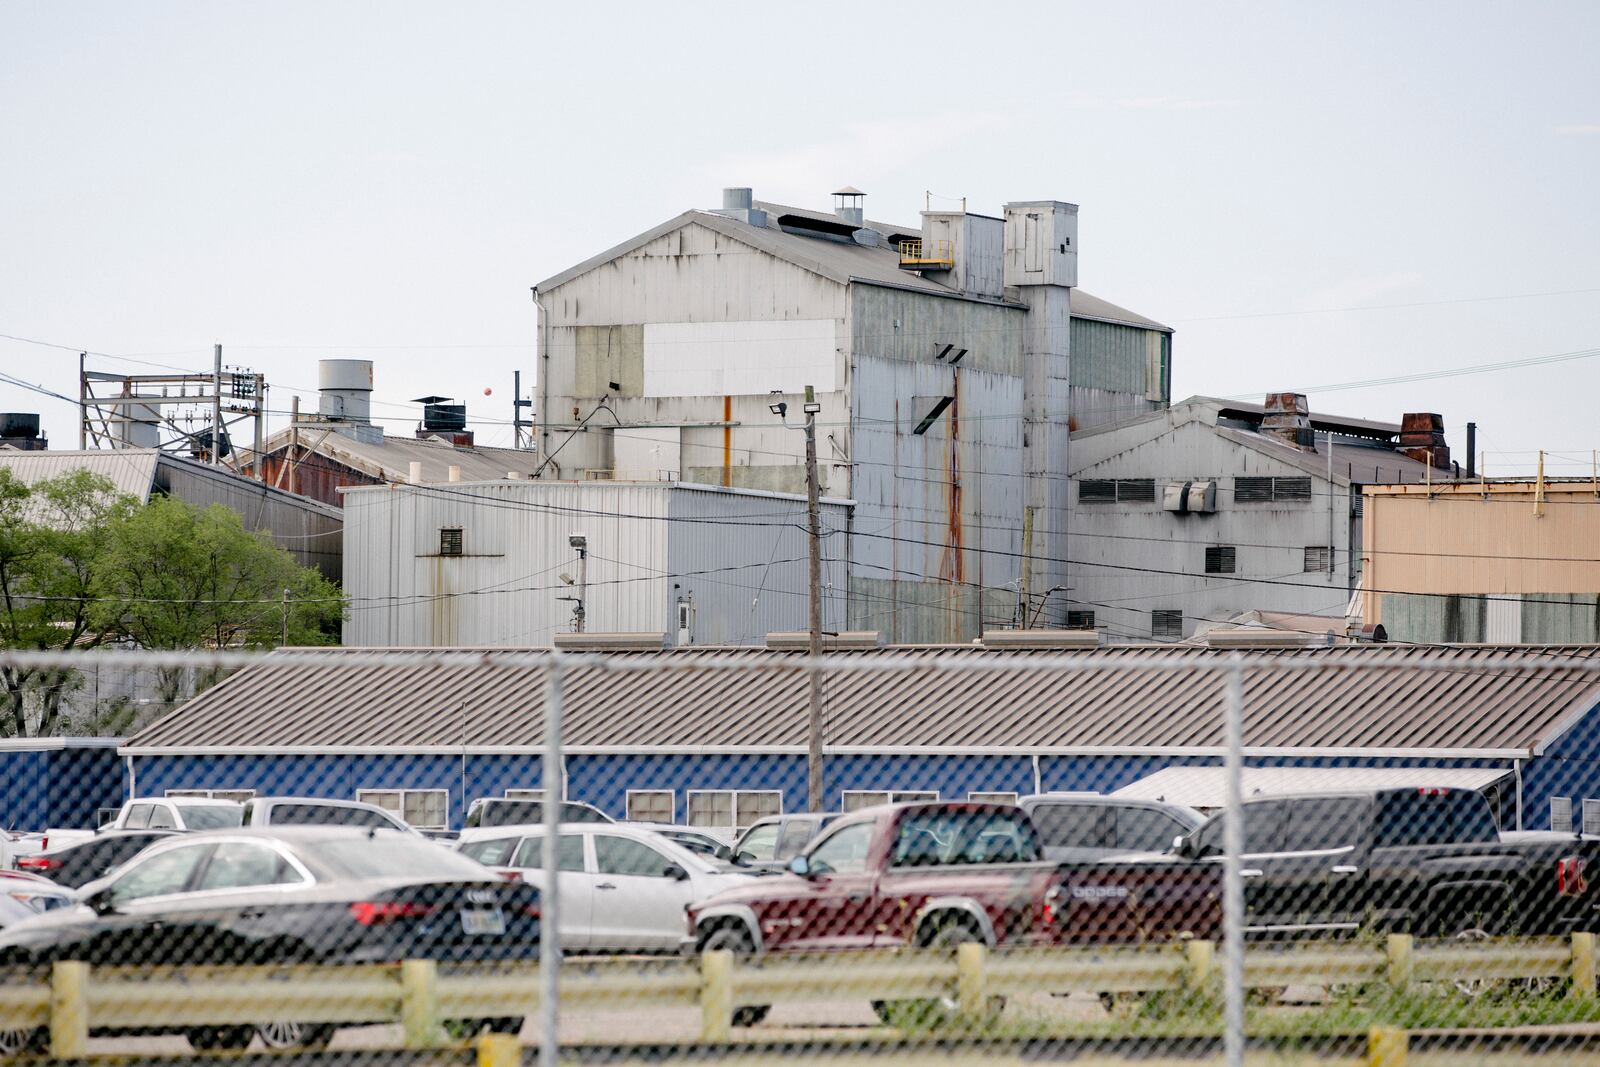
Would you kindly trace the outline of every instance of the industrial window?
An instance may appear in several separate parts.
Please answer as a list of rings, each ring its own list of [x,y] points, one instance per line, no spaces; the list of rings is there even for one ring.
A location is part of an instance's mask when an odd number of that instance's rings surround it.
[[[937,791],[882,791],[846,790],[842,793],[842,811],[848,813],[885,804],[937,800],[939,795]]]
[[[1109,479],[1084,479],[1079,481],[1079,490],[1078,499],[1080,504],[1103,503],[1114,503],[1116,499],[1116,481]]]
[[[1364,495],[1361,484],[1351,483],[1350,488],[1350,503],[1352,515],[1359,517],[1364,515]]]
[[[1552,796],[1550,802],[1550,829],[1555,832],[1572,832],[1572,803],[1570,797]]]
[[[687,796],[687,823],[692,826],[731,827],[740,831],[763,818],[782,813],[782,794],[777,791],[689,790]]]
[[[966,795],[968,800],[973,802],[1011,804],[1017,803],[1018,797],[1017,792],[970,792]]]
[[[1304,550],[1304,572],[1328,572],[1331,568],[1331,548],[1324,546],[1307,546]]]
[[[1081,479],[1079,483],[1079,503],[1087,504],[1154,502],[1155,498],[1155,484],[1153,479]]]
[[[374,805],[392,813],[413,827],[421,829],[448,829],[448,792],[444,790],[357,790],[357,799]]]
[[[1204,565],[1204,572],[1208,574],[1230,574],[1235,573],[1236,560],[1236,546],[1207,546],[1205,550]]]
[[[1585,799],[1582,803],[1582,833],[1586,835],[1600,835],[1600,800]]]
[[[1183,614],[1181,610],[1159,610],[1152,610],[1152,637],[1159,639],[1181,639],[1183,635]]]
[[[1070,630],[1091,630],[1095,628],[1095,611],[1079,610],[1068,610],[1066,617],[1066,628]]]
[[[652,822],[669,824],[675,822],[675,793],[670,790],[627,790],[625,803],[626,817],[629,821]]]
[[[544,794],[544,789],[526,788],[509,788],[504,790],[504,798],[513,800],[542,801]]]
[[[440,546],[439,555],[444,556],[461,556],[463,552],[463,530],[459,527],[442,527],[440,531]]]
[[[1236,503],[1267,502],[1308,502],[1312,498],[1310,477],[1288,477],[1280,478],[1249,476],[1239,476],[1234,479],[1234,499]]]
[[[242,803],[251,799],[255,796],[255,789],[179,789],[166,791],[165,796],[170,798],[183,797],[212,799],[230,801]]]

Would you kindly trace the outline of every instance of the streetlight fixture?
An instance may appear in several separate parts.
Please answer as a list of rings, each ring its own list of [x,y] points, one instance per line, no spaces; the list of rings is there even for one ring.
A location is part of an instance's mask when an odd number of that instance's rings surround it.
[[[569,544],[578,554],[578,564],[577,595],[573,597],[559,597],[556,599],[574,602],[573,615],[574,633],[585,633],[587,577],[587,540],[585,534],[576,532],[568,536]],[[574,580],[567,574],[563,572],[559,577],[565,584],[572,585]]]
[[[808,744],[808,809],[812,812],[823,812],[824,786],[822,740],[822,703],[820,670],[814,665],[822,652],[821,567],[821,535],[815,425],[816,415],[822,410],[812,386],[806,385],[802,410],[804,414],[806,488],[808,517],[809,551],[808,555],[809,629],[808,654],[814,664],[808,672],[809,689]],[[769,409],[788,425],[785,418],[788,406],[779,390],[773,390]]]

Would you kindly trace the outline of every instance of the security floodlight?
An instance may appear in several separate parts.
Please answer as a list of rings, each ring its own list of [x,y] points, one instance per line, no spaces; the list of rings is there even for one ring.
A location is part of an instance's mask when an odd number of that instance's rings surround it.
[[[773,390],[771,393],[772,401],[769,405],[769,410],[781,418],[786,415],[787,407],[787,403],[781,399],[782,395],[781,390]]]
[[[569,546],[580,551],[585,549],[587,545],[586,536],[581,533],[574,533],[569,536]]]
[[[803,412],[807,414],[818,414],[821,410],[821,403],[812,401],[814,402],[808,402],[803,405]]]
[[[570,574],[563,572],[558,576],[560,581],[569,586],[574,585],[574,580]]]

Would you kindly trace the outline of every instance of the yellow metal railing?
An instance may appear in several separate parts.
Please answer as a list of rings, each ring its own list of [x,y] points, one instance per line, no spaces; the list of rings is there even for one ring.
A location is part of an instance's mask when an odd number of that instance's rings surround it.
[[[948,240],[925,241],[920,239],[910,239],[899,242],[900,262],[901,267],[916,266],[939,267],[953,267],[953,243]]]
[[[0,1030],[48,1029],[52,1056],[82,1057],[90,1031],[99,1027],[240,1025],[292,1020],[338,1024],[399,1022],[409,1048],[436,1048],[446,1044],[442,1019],[529,1016],[538,1008],[541,989],[538,967],[529,963],[441,967],[430,960],[386,965],[89,968],[85,963],[62,961],[48,970],[0,972]],[[1215,988],[1221,977],[1213,943],[1204,941],[1142,947],[989,951],[979,944],[962,944],[956,954],[870,951],[739,961],[727,952],[709,952],[692,961],[597,960],[565,963],[561,980],[561,1007],[598,1009],[672,1005],[701,1011],[701,1040],[729,1040],[735,1008],[787,1000],[828,1001],[898,997],[951,997],[974,1017],[991,996],[1040,991],[1117,992]],[[1390,935],[1386,943],[1312,941],[1283,946],[1249,946],[1244,977],[1246,987],[1294,984],[1379,983],[1399,991],[1416,982],[1448,982],[1468,977],[1570,979],[1569,997],[1591,999],[1596,989],[1595,934],[1575,933],[1572,937],[1416,942],[1408,935]]]

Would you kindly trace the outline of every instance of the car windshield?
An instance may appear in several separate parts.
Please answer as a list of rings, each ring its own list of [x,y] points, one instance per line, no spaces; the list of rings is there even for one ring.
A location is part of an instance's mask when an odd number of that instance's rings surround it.
[[[181,808],[181,814],[185,825],[192,830],[201,830],[224,829],[242,826],[243,808],[236,805],[186,805]]]
[[[341,876],[355,879],[411,877],[483,879],[487,873],[482,865],[439,844],[395,834],[346,836],[296,843],[294,848],[317,864]]]

